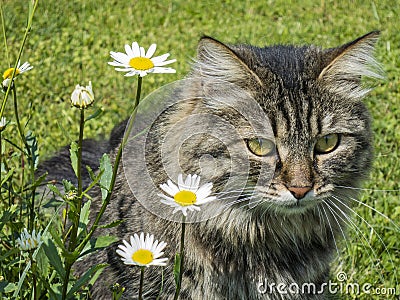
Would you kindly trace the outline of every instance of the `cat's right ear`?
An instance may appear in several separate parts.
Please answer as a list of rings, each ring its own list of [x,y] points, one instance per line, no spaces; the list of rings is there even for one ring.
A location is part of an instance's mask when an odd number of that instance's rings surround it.
[[[375,45],[379,36],[378,30],[367,34],[351,42],[337,48],[329,49],[325,51],[325,58],[326,64],[319,75],[318,80],[325,83],[323,84],[332,91],[348,98],[361,98],[370,91],[370,88],[363,86],[361,79],[362,77],[376,79],[384,79],[383,71],[380,65],[376,60],[374,56]]]
[[[208,81],[213,84],[217,82],[227,82],[243,87],[248,86],[251,84],[257,84],[262,85],[262,83],[258,76],[248,67],[234,51],[224,44],[210,37],[204,37],[199,41],[198,48],[198,53],[194,71],[198,75],[206,82]]]

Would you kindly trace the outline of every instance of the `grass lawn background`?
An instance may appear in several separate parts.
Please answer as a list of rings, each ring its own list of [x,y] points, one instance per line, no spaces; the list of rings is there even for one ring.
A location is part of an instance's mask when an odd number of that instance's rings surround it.
[[[107,136],[115,124],[127,117],[126,112],[135,95],[136,77],[126,78],[106,63],[111,60],[109,51],[124,51],[124,44],[136,41],[147,49],[151,43],[158,43],[156,55],[168,52],[178,61],[170,66],[177,70],[177,74],[154,74],[143,78],[143,96],[165,84],[183,78],[189,69],[191,58],[195,56],[197,42],[202,35],[209,35],[227,43],[246,43],[262,46],[280,43],[287,44],[313,44],[328,48],[348,42],[370,31],[378,29],[383,32],[377,47],[377,57],[386,72],[387,79],[378,83],[377,87],[366,100],[374,119],[375,145],[375,164],[369,181],[364,186],[368,189],[362,193],[362,201],[380,211],[399,225],[400,140],[400,1],[250,1],[94,1],[45,1],[40,1],[31,32],[21,60],[30,62],[35,68],[17,79],[21,121],[31,118],[28,128],[38,136],[41,159],[48,157],[61,146],[70,143],[69,139],[61,133],[60,126],[66,129],[75,140],[78,130],[78,110],[70,109],[69,98],[76,84],[86,85],[91,80],[96,99],[95,107],[104,107],[104,116],[88,123],[86,137],[96,137]],[[351,229],[347,241],[342,243],[342,253],[333,265],[332,279],[338,271],[345,271],[349,282],[362,284],[369,283],[376,287],[397,287],[399,293],[400,261],[400,232],[390,221],[372,210],[358,205],[354,221],[359,230]],[[27,0],[2,1],[6,24],[7,43],[11,57],[7,59],[4,46],[0,47],[1,67],[4,71],[15,60],[24,32],[28,11]],[[13,120],[11,100],[4,113],[7,119]],[[348,296],[349,299],[371,299],[370,296]]]

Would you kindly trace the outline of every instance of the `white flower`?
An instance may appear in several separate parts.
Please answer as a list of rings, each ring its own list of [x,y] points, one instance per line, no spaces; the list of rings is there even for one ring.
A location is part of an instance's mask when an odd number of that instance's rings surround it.
[[[139,46],[137,42],[133,42],[131,48],[129,45],[125,45],[125,49],[126,53],[119,52],[115,52],[111,51],[110,54],[114,61],[107,64],[118,67],[114,69],[117,71],[126,72],[125,76],[133,76],[138,75],[142,77],[147,75],[149,73],[176,73],[175,69],[167,67],[162,67],[168,64],[172,63],[176,61],[176,59],[166,60],[170,54],[168,53],[158,56],[152,57],[156,50],[156,44],[152,44],[146,52],[144,48]]]
[[[41,233],[38,232],[36,235],[35,230],[32,231],[32,234],[29,234],[29,233],[25,227],[24,230],[21,234],[20,238],[16,240],[21,250],[31,250],[36,248],[42,243],[41,238]]]
[[[4,80],[3,79],[2,85],[5,90],[7,89],[11,81],[11,80],[12,79],[8,78]]]
[[[185,217],[187,215],[187,210],[192,211],[196,210],[200,211],[199,205],[207,203],[216,199],[216,196],[210,196],[213,185],[212,183],[207,183],[199,187],[200,180],[200,176],[194,175],[188,175],[184,182],[183,175],[179,173],[178,178],[178,187],[169,179],[166,184],[161,184],[160,188],[170,196],[162,194],[157,194],[163,198],[161,202],[170,206],[174,208],[173,214],[174,212],[181,211]]]
[[[7,122],[5,117],[1,117],[0,122],[0,131],[1,131],[6,127],[7,123]]]
[[[72,94],[71,97],[71,102],[73,106],[83,109],[86,108],[91,105],[94,101],[94,95],[91,82],[89,82],[89,85],[85,87],[84,86],[76,85],[75,89]]]
[[[20,65],[20,61],[18,61],[18,62],[14,77],[18,76],[18,75],[30,70],[34,67],[27,62],[25,62],[21,67]],[[3,74],[3,79],[11,79],[12,74],[14,70],[14,68],[8,68]]]
[[[32,69],[34,67],[27,62],[25,62],[21,67],[20,65],[20,61],[18,61],[18,62],[14,77],[15,78],[19,75],[23,73]],[[2,84],[4,88],[8,88],[8,87],[10,83],[12,74],[14,70],[14,68],[8,68],[3,74],[3,80]]]
[[[151,265],[165,266],[168,258],[159,258],[165,253],[161,251],[168,245],[164,242],[158,242],[158,240],[154,240],[154,236],[147,234],[145,239],[143,231],[139,237],[137,233],[130,237],[130,245],[127,241],[123,240],[123,245],[119,245],[116,251],[122,258],[123,263],[129,265],[145,266],[147,267]]]

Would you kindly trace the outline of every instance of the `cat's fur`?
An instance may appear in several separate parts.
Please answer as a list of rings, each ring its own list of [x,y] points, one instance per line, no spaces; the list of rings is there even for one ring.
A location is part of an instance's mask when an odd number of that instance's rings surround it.
[[[248,186],[252,186],[258,200],[251,208],[246,201],[227,206],[221,214],[206,221],[186,225],[186,258],[180,299],[326,299],[324,294],[280,294],[276,292],[261,294],[257,289],[257,283],[262,282],[264,289],[268,284],[315,283],[317,290],[328,280],[329,265],[336,250],[335,241],[341,237],[346,218],[342,213],[348,213],[349,197],[356,197],[355,190],[343,187],[357,187],[366,176],[371,165],[372,149],[369,113],[360,99],[369,91],[361,85],[361,77],[380,78],[380,69],[372,55],[379,33],[373,32],[340,47],[324,50],[314,46],[276,46],[261,48],[245,45],[227,46],[213,39],[206,37],[200,40],[197,59],[189,76],[189,85],[177,92],[188,100],[176,105],[159,118],[147,140],[146,150],[148,171],[156,185],[167,181],[160,152],[164,135],[169,132],[177,120],[191,114],[206,112],[228,121],[240,131],[247,123],[230,108],[213,102],[213,96],[222,98],[231,92],[229,86],[235,86],[233,94],[243,93],[255,99],[269,118],[274,136],[276,147],[275,155],[260,158],[249,151],[243,154],[250,162]],[[172,299],[175,288],[172,272],[174,254],[178,251],[181,225],[158,217],[144,209],[134,196],[127,182],[121,165],[112,199],[104,217],[104,223],[120,219],[126,220],[120,225],[105,232],[127,240],[132,233],[147,232],[168,243],[165,254],[170,260],[164,271],[164,287],[161,299]],[[138,269],[126,266],[115,252],[117,244],[85,259],[77,265],[77,269],[87,269],[91,264],[105,262],[110,263],[92,289],[93,299],[110,299],[109,286],[116,281],[126,288],[123,299],[134,299],[138,288]],[[217,193],[224,189],[228,177],[244,174],[231,174],[228,148],[209,136],[197,136],[189,143],[181,146],[180,166],[186,174],[200,172],[198,158],[206,154],[215,157],[218,172],[206,180],[214,182],[213,191]],[[161,276],[160,267],[149,267],[145,273],[145,299],[154,299],[159,292]],[[315,154],[314,146],[318,138],[331,133],[341,134],[340,143],[331,153]],[[276,168],[269,187],[259,185],[261,163],[272,163]],[[112,133],[111,142],[102,144],[104,150],[114,156],[126,122]],[[93,206],[100,206],[99,193],[93,202]],[[57,177],[48,166],[49,178]],[[221,197],[221,201],[229,203],[229,199]],[[136,181],[142,180],[137,173]]]

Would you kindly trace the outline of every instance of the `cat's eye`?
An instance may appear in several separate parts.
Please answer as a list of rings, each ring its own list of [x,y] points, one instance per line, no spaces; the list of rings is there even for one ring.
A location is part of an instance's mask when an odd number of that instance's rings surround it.
[[[247,145],[250,151],[254,154],[258,156],[265,156],[269,155],[273,153],[275,148],[275,144],[270,140],[262,138],[255,138],[251,139],[247,139]]]
[[[325,154],[330,152],[336,149],[337,146],[339,145],[340,139],[338,134],[328,134],[318,139],[315,145],[315,150],[317,154]]]

